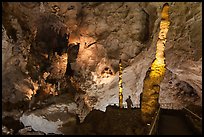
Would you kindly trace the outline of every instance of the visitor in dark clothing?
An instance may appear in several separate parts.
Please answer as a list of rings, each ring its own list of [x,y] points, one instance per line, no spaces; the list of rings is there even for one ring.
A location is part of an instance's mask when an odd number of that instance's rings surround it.
[[[126,99],[127,104],[127,108],[130,109],[131,107],[132,105],[133,107],[133,103],[131,99],[131,96],[128,96],[130,97]]]

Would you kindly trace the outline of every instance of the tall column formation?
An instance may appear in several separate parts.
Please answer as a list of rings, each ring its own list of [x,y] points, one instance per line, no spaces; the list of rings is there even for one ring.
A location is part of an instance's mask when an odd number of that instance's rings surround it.
[[[142,118],[144,122],[151,122],[151,119],[152,117],[155,113],[159,106],[158,101],[159,96],[160,86],[159,86],[164,77],[165,71],[165,62],[164,51],[166,40],[166,36],[170,25],[168,11],[169,11],[169,7],[168,3],[165,3],[162,10],[161,16],[160,29],[158,41],[157,40],[156,58],[153,63],[152,62],[151,69],[148,77],[147,75],[144,81],[143,93],[142,97],[141,106]]]
[[[123,108],[123,98],[122,89],[123,91],[122,86],[122,65],[121,60],[120,58],[119,65],[119,107],[122,108]]]

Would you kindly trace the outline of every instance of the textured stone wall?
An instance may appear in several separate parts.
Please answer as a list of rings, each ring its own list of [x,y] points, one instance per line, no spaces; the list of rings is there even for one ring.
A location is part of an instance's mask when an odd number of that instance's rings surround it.
[[[109,2],[105,3],[101,2],[41,2],[17,3],[3,3],[3,19],[2,30],[3,38],[2,45],[3,59],[2,63],[3,69],[3,97],[12,92],[14,97],[26,92],[32,94],[35,87],[32,83],[32,79],[27,73],[26,66],[30,52],[30,47],[39,31],[39,24],[46,26],[53,26],[54,32],[59,33],[62,26],[67,27],[66,32],[70,34],[69,41],[71,43],[76,42],[80,43],[79,53],[76,61],[71,63],[71,67],[75,70],[74,77],[78,82],[83,90],[87,92],[86,96],[95,96],[98,101],[89,105],[96,108],[104,109],[107,104],[112,103],[118,103],[118,97],[118,66],[119,58],[121,58],[124,69],[123,77],[124,99],[130,94],[135,105],[139,104],[139,97],[143,87],[143,81],[150,66],[155,57],[156,45],[159,29],[160,15],[163,2],[146,3],[128,2]],[[201,30],[202,12],[201,3],[195,2],[169,2],[170,8],[170,20],[171,24],[167,36],[167,41],[165,51],[167,69],[177,76],[179,80],[186,82],[194,88],[196,93],[202,100],[202,78],[201,76],[202,72],[201,61],[202,63]],[[161,102],[167,98],[168,94],[178,92],[167,88],[169,83],[164,81],[161,86],[161,93],[162,95]],[[110,69],[113,75],[105,76],[101,77],[101,72],[107,67]],[[54,73],[50,75],[60,76],[63,71],[59,72],[53,69]],[[53,20],[44,24],[44,16]],[[40,34],[45,36],[49,34],[45,33]],[[31,85],[28,87],[25,81]],[[83,78],[88,78],[84,82]],[[9,96],[7,100],[11,100]],[[175,99],[175,102],[179,101]]]
[[[170,17],[171,23],[168,34],[167,35],[168,39],[166,44],[166,48],[165,52],[167,69],[168,69],[174,74],[175,74],[180,81],[184,81],[191,85],[194,89],[196,93],[200,98],[200,103],[199,103],[201,106],[202,96],[202,42],[202,38],[201,40],[202,34],[202,15],[202,10],[201,3],[196,2],[190,3],[175,2],[172,6],[170,10]],[[163,83],[163,85],[167,85],[167,81],[166,83]],[[166,92],[167,88],[166,91],[164,88],[163,92]]]

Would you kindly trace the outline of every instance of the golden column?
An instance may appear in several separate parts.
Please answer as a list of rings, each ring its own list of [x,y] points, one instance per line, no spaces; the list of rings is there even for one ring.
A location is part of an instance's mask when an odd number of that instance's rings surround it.
[[[122,86],[122,67],[121,58],[119,61],[119,107],[122,108],[123,108],[123,98],[122,89],[123,91]]]
[[[168,11],[169,11],[169,7],[168,3],[165,3],[162,9],[161,17],[160,28],[159,37],[157,43],[156,55],[156,59],[154,61],[151,66],[151,70],[150,71],[149,76],[146,76],[144,83],[141,105],[142,119],[143,117],[144,122],[150,122],[151,120],[151,118],[155,113],[158,108],[159,104],[158,101],[160,88],[160,84],[163,79],[165,72],[165,62],[164,51],[166,40],[166,36],[170,25]]]

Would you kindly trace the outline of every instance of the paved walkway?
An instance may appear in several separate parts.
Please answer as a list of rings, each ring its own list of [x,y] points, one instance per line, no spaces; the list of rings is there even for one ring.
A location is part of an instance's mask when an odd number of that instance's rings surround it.
[[[181,111],[177,110],[163,110],[161,113],[159,121],[158,134],[161,135],[192,135],[194,134],[192,130],[185,120],[183,114],[182,115]]]

